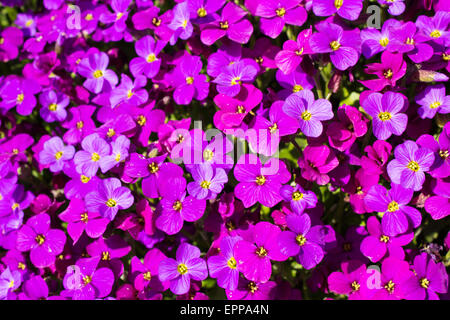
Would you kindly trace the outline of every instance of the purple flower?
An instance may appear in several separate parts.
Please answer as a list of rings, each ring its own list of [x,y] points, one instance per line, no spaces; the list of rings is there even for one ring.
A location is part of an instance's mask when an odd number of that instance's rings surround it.
[[[13,291],[17,290],[22,284],[22,277],[20,272],[16,270],[11,271],[8,266],[0,275],[0,300],[15,300]]]
[[[68,165],[63,168],[64,174],[68,176],[71,180],[66,183],[64,187],[64,193],[67,199],[72,199],[78,197],[83,197],[90,192],[95,190],[100,179],[95,175],[90,177],[77,172],[72,159],[72,163]]]
[[[316,16],[330,16],[336,13],[341,17],[345,19],[353,21],[358,18],[363,7],[363,0],[312,0],[312,7],[313,11]]]
[[[414,275],[409,278],[404,284],[405,298],[409,300],[439,300],[437,293],[447,293],[448,287],[448,276],[443,263],[437,263],[432,260],[427,253],[424,252],[414,258]]]
[[[386,252],[391,257],[395,257],[400,259],[404,259],[404,252],[402,247],[408,244],[414,239],[414,232],[393,236],[389,236],[384,233],[382,226],[376,217],[372,216],[367,219],[367,228],[369,235],[362,240],[360,247],[361,253],[375,263],[379,261],[386,256]]]
[[[43,150],[39,154],[39,162],[44,165],[48,165],[51,172],[55,173],[61,171],[68,161],[72,159],[75,152],[75,148],[70,145],[66,147],[60,137],[53,137],[45,142]]]
[[[290,74],[299,66],[303,59],[303,56],[313,53],[309,45],[309,40],[312,33],[312,29],[310,28],[300,32],[297,37],[296,41],[292,40],[288,40],[283,43],[283,49],[277,53],[275,58],[276,66],[285,74]]]
[[[128,157],[128,152],[130,145],[130,140],[126,136],[120,135],[115,140],[111,142],[111,154],[103,157],[99,160],[102,173],[105,173],[120,163],[125,161]]]
[[[396,16],[400,15],[404,12],[405,8],[404,0],[378,0],[378,2],[382,5],[387,5],[389,14]]]
[[[107,69],[109,62],[109,58],[107,54],[103,52],[96,53],[92,53],[87,57],[81,60],[78,66],[77,71],[83,77],[87,78],[83,84],[85,88],[92,92],[96,94],[100,93],[102,91],[108,92],[118,83],[118,79],[116,74],[111,70]]]
[[[393,30],[398,27],[402,25],[402,23],[395,19],[389,19],[383,23],[381,31],[377,29],[373,28],[366,28],[361,30],[362,50],[363,55],[367,58],[370,58],[376,54],[382,51],[386,50],[391,51],[391,41],[393,37]]]
[[[426,36],[428,40],[431,40],[437,43],[444,43],[450,41],[450,33],[447,29],[450,22],[450,16],[448,12],[442,11],[437,11],[434,17],[430,17],[422,15],[418,17],[416,21],[416,25],[420,31],[422,35]]]
[[[385,187],[379,185],[375,185],[371,187],[364,200],[367,208],[372,211],[383,213],[382,222],[382,229],[384,234],[388,236],[395,236],[406,232],[410,228],[417,228],[420,224],[422,220],[421,213],[416,209],[406,205],[410,202],[414,192],[412,189],[404,188],[402,185],[393,183],[391,191],[387,191]]]
[[[134,199],[133,195],[131,194],[131,190],[126,187],[122,187],[119,179],[115,178],[108,178],[101,181],[97,186],[97,190],[86,195],[85,199],[86,209],[90,212],[98,212],[102,217],[107,218],[112,221],[119,210],[127,209],[132,206]]]
[[[50,229],[50,215],[43,213],[32,217],[22,226],[17,235],[17,249],[23,252],[30,251],[30,259],[34,266],[38,268],[50,267],[55,261],[55,257],[63,251],[66,240],[66,235],[62,230],[56,229]]]
[[[5,62],[16,58],[19,52],[18,47],[22,44],[23,40],[23,31],[15,27],[7,27],[1,32],[0,37],[1,41],[0,42],[0,61]]]
[[[109,29],[111,32],[115,32],[120,33],[126,30],[126,21],[128,17],[128,8],[132,0],[111,0],[111,7],[115,13],[108,12],[110,11],[105,10],[105,12],[100,15],[99,19],[102,23],[107,24],[113,23],[113,30]]]
[[[244,44],[248,42],[253,31],[253,27],[251,23],[243,18],[248,13],[233,3],[228,2],[223,9],[220,18],[217,14],[213,16],[216,21],[207,24],[202,27],[200,36],[201,40],[205,45],[210,46],[218,40],[227,35],[229,39],[240,44]]]
[[[332,109],[331,103],[325,99],[314,100],[314,95],[312,91],[307,89],[291,94],[285,101],[283,107],[283,111],[289,116],[298,120],[299,122],[300,129],[307,137],[317,137],[322,134],[323,128],[321,121],[332,119],[334,115]]]
[[[288,96],[292,94],[300,91],[306,89],[312,90],[315,86],[314,79],[301,69],[301,67],[296,67],[298,68],[291,73],[286,76],[281,70],[277,70],[276,77],[277,81],[284,89],[277,92],[277,97],[280,99],[285,100]]]
[[[101,236],[105,231],[107,226],[110,221],[106,218],[102,218],[97,212],[91,212],[87,211],[85,207],[85,203],[82,199],[78,198],[73,198],[70,202],[68,207],[58,216],[62,221],[67,222],[67,231],[69,235],[72,239],[75,244],[79,239],[85,230],[87,235],[91,238],[97,238]]]
[[[310,217],[306,214],[290,214],[286,216],[286,221],[288,228],[292,231],[285,231],[281,232],[277,240],[282,253],[288,257],[295,256],[296,260],[306,269],[311,269],[321,262],[324,256],[324,251],[322,246],[325,244],[322,232],[323,226],[319,225],[311,227],[311,222]]]
[[[227,299],[232,300],[269,300],[274,299],[274,290],[278,284],[275,281],[259,282],[250,281],[243,278],[239,278],[238,287],[234,290],[226,290]]]
[[[146,90],[141,88],[145,87],[147,81],[144,76],[137,76],[133,84],[132,80],[126,75],[122,73],[121,84],[114,89],[111,93],[110,98],[111,107],[114,108],[121,104],[125,104],[131,106],[135,106],[140,105],[144,103],[148,100],[148,94]]]
[[[161,292],[166,290],[169,284],[166,282],[161,282],[158,277],[159,271],[159,266],[163,260],[168,259],[158,248],[153,248],[148,251],[145,255],[143,262],[136,256],[131,259],[131,271],[129,274],[130,280],[134,285],[137,290],[143,290],[148,287],[150,290],[159,291]]]
[[[199,24],[207,23],[214,20],[213,14],[222,8],[225,3],[225,0],[188,0],[188,6],[192,17],[197,17],[192,21]]]
[[[438,179],[433,191],[437,195],[434,195],[426,199],[424,206],[426,211],[429,213],[432,219],[436,220],[443,219],[449,215],[450,215],[450,183],[447,183],[442,180]]]
[[[73,300],[92,300],[105,297],[110,293],[114,283],[114,273],[108,268],[97,268],[100,261],[100,257],[94,257],[90,258],[82,258],[78,260],[74,266],[69,266],[63,280],[63,284],[65,289],[61,292],[61,296],[65,297],[69,297]]]
[[[247,154],[241,156],[234,169],[234,176],[239,182],[235,189],[235,196],[242,201],[246,209],[258,202],[267,207],[272,207],[282,200],[279,191],[281,184],[286,183],[290,178],[290,174],[284,162],[274,158],[269,159],[266,163],[262,164],[259,158],[253,154]]]
[[[157,57],[167,43],[165,41],[159,40],[155,41],[152,36],[145,36],[135,42],[135,48],[136,52],[139,57],[133,58],[130,62],[130,70],[134,77],[136,77],[141,74],[144,74],[147,78],[152,78],[159,72],[161,64],[161,59]]]
[[[209,83],[205,74],[200,74],[202,67],[202,62],[200,57],[187,54],[185,54],[171,75],[173,86],[176,88],[173,94],[173,97],[176,103],[184,105],[190,104],[193,98],[200,101],[206,98],[209,92]]]
[[[217,282],[218,286],[227,290],[234,290],[237,288],[239,279],[239,272],[237,268],[237,262],[234,256],[234,251],[233,251],[235,244],[239,241],[243,239],[238,236],[226,236],[221,239],[220,244],[220,253],[221,254],[209,257],[208,262],[208,267],[211,278],[217,278]]]
[[[266,0],[262,1],[258,0],[247,0],[245,4],[249,8],[255,8],[252,13],[253,15],[261,17],[260,22],[260,28],[262,33],[274,39],[279,36],[282,31],[285,24],[297,26],[300,26],[304,24],[307,18],[307,12],[300,4],[300,0]]]
[[[403,113],[399,113],[403,110],[405,102],[401,94],[393,92],[387,92],[383,94],[375,92],[371,94],[362,102],[362,106],[367,113],[372,116],[373,132],[376,138],[382,140],[386,140],[393,134],[400,136],[405,130],[407,125],[408,119],[407,115]]]
[[[188,292],[191,284],[191,279],[198,281],[206,279],[208,275],[208,272],[206,262],[200,258],[201,251],[196,247],[186,243],[182,243],[178,248],[176,252],[176,259],[168,258],[162,261],[159,266],[159,272],[158,276],[161,282],[170,281],[170,290],[175,294],[180,295]]]
[[[190,170],[192,177],[195,180],[187,185],[187,189],[190,195],[192,195],[198,199],[215,199],[218,193],[222,191],[225,183],[229,181],[226,173],[224,169],[218,168],[213,168],[211,164],[207,163],[201,163],[193,166]]]
[[[300,185],[296,184],[294,187],[289,185],[285,185],[280,188],[280,194],[284,200],[290,203],[290,206],[293,211],[298,214],[302,214],[305,209],[309,209],[315,207],[317,203],[317,198],[313,191],[309,191],[304,190]]]
[[[318,31],[319,32],[312,35],[309,42],[311,50],[315,53],[330,53],[330,58],[333,65],[340,70],[345,70],[353,66],[357,63],[359,56],[360,42],[359,29],[355,29],[358,33],[354,31],[346,31],[338,25],[327,22],[323,22],[315,26]]]
[[[417,104],[422,105],[417,111],[419,115],[422,119],[429,118],[433,118],[437,113],[446,114],[450,113],[450,96],[446,95],[446,90],[444,84],[439,84],[432,86],[428,86],[420,93],[416,96],[415,100]]]
[[[182,229],[184,221],[193,222],[201,218],[205,210],[206,202],[204,199],[200,200],[192,196],[186,196],[186,180],[182,177],[178,177],[170,178],[166,177],[165,181],[161,181],[162,185],[160,191],[162,198],[160,202],[161,211],[155,222],[157,228],[165,232],[170,235],[178,233]]]
[[[425,172],[429,171],[434,161],[434,154],[429,148],[421,148],[414,142],[409,140],[397,146],[394,151],[395,158],[388,163],[387,167],[387,171],[392,182],[396,184],[400,184],[406,188],[410,188],[416,191],[420,190],[425,180]]]
[[[34,95],[41,91],[41,88],[38,83],[31,79],[12,79],[7,82],[1,93],[2,100],[0,104],[1,109],[7,111],[16,106],[16,110],[18,114],[25,116],[30,115],[36,105],[36,99]]]
[[[301,169],[301,174],[304,179],[315,182],[320,185],[326,185],[330,180],[328,173],[339,165],[339,161],[333,152],[329,147],[325,145],[321,146],[314,146],[308,145],[303,152],[303,156],[298,161],[299,166]]]
[[[83,150],[77,151],[74,157],[74,163],[75,163],[77,172],[86,176],[91,177],[95,176],[100,165],[100,161],[104,157],[110,155],[110,145],[96,133],[94,133],[84,138],[81,144]]]
[[[376,300],[397,300],[404,299],[407,293],[405,283],[413,274],[410,270],[408,262],[396,258],[390,257],[383,260],[381,267],[381,282],[378,288],[373,297]]]
[[[40,114],[43,119],[47,122],[61,121],[65,120],[67,114],[66,107],[70,102],[69,98],[65,95],[61,93],[57,93],[52,90],[48,90],[39,95],[39,100],[42,106],[40,110]]]
[[[253,65],[246,64],[245,61],[240,61],[226,67],[213,81],[213,82],[217,84],[217,91],[222,94],[232,97],[236,96],[240,91],[242,82],[253,82],[255,78],[258,71]]]
[[[48,286],[46,282],[41,276],[37,275],[33,276],[25,282],[23,289],[23,295],[19,298],[22,300],[48,300],[49,290]]]
[[[234,256],[237,262],[237,269],[244,274],[245,278],[252,281],[259,282],[265,282],[269,280],[272,273],[272,269],[271,260],[278,261],[285,261],[288,257],[281,253],[277,240],[281,230],[276,226],[268,222],[263,221],[256,224],[251,230],[249,235],[243,240],[238,241],[234,246]]]
[[[178,4],[173,8],[173,18],[171,22],[168,26],[173,32],[173,33],[170,39],[170,44],[173,45],[177,42],[178,38],[181,38],[183,40],[187,40],[192,35],[193,29],[192,23],[190,21],[190,14],[188,6],[188,0]]]
[[[86,105],[82,105],[80,106],[71,108],[69,111],[69,114],[65,121],[61,125],[62,127],[68,129],[64,134],[63,138],[64,142],[74,145],[82,141],[82,139],[92,132],[95,127],[95,124],[92,118],[92,114],[93,114],[96,108],[94,106]]]

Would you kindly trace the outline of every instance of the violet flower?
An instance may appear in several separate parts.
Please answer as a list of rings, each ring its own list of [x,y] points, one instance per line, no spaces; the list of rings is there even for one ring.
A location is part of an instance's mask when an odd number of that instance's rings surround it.
[[[222,94],[232,97],[236,96],[240,91],[242,82],[253,82],[257,74],[257,70],[254,66],[246,64],[245,61],[239,61],[239,62],[232,64],[225,68],[225,70],[216,77],[212,82],[217,84],[217,91]]]
[[[358,18],[363,7],[363,0],[313,0],[312,7],[313,11],[316,16],[330,16],[336,13],[341,17],[345,19],[353,21]]]
[[[422,119],[428,118],[432,118],[438,113],[442,114],[446,114],[450,113],[450,96],[446,94],[445,84],[439,84],[432,86],[428,86],[421,92],[417,95],[415,99],[416,103],[422,106],[416,111]]]
[[[66,147],[60,137],[54,137],[44,142],[44,148],[39,154],[39,159],[40,163],[44,165],[48,165],[51,172],[55,173],[61,171],[66,164],[67,166],[67,162],[73,158],[75,152],[75,148],[70,145]]]
[[[108,92],[118,83],[118,79],[116,74],[111,70],[107,69],[109,62],[109,58],[107,54],[103,52],[97,53],[92,53],[81,61],[78,66],[77,71],[83,77],[87,78],[83,84],[85,88],[94,93],[97,94],[103,91]]]

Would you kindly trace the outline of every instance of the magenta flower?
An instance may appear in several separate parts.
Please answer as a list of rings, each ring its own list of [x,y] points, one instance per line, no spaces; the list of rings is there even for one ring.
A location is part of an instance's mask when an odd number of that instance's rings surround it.
[[[103,217],[112,221],[119,210],[127,209],[133,205],[134,198],[129,189],[121,186],[120,180],[116,178],[108,178],[101,181],[98,185],[96,190],[86,195],[85,200],[86,209],[90,212],[98,212]]]
[[[0,275],[0,300],[15,300],[16,296],[13,291],[17,290],[22,284],[22,276],[20,272],[16,270],[12,270],[8,267],[4,269]]]
[[[205,45],[209,46],[226,35],[231,40],[238,43],[243,44],[248,42],[253,31],[253,25],[247,20],[242,18],[248,13],[233,3],[228,2],[222,10],[220,17],[216,14],[214,17],[216,21],[207,24],[202,27],[200,36],[201,40]]]
[[[297,26],[300,26],[304,24],[307,18],[307,12],[300,4],[300,0],[279,0],[281,1],[273,0],[266,1],[254,0],[247,0],[245,5],[249,8],[254,8],[252,14],[260,17],[260,28],[262,33],[274,39],[279,36],[282,31],[285,24]]]
[[[182,59],[171,75],[173,86],[176,88],[173,95],[174,99],[177,104],[187,105],[191,102],[193,98],[200,101],[206,98],[209,92],[209,84],[206,75],[200,74],[202,67],[202,62],[200,57],[187,54]]]
[[[226,173],[224,169],[218,168],[214,168],[208,163],[201,163],[193,166],[190,170],[192,177],[195,181],[188,183],[187,188],[189,194],[200,200],[203,199],[215,199],[219,193],[223,190],[224,184],[228,182],[228,178]]]
[[[0,108],[5,111],[9,110],[15,106],[17,113],[21,115],[26,116],[30,115],[36,105],[36,100],[35,95],[42,90],[38,83],[31,79],[14,79],[7,82],[5,86],[1,92],[1,96],[3,100],[0,103]]]
[[[167,43],[165,41],[159,40],[155,41],[152,36],[145,36],[135,42],[135,48],[136,52],[139,57],[133,58],[130,62],[130,72],[136,77],[141,74],[144,74],[148,78],[152,78],[159,72],[161,64],[161,59],[157,57]]]
[[[134,256],[131,260],[131,271],[129,274],[130,281],[133,283],[135,288],[140,291],[147,288],[154,291],[165,291],[168,287],[170,283],[164,282],[159,281],[159,266],[163,260],[168,259],[163,252],[156,248],[152,248],[145,255],[143,263],[138,257]]]
[[[429,173],[432,177],[439,178],[447,178],[450,174],[450,160],[449,156],[450,152],[450,124],[447,123],[444,127],[439,137],[439,142],[432,136],[428,134],[421,135],[416,142],[420,147],[430,149],[434,154],[434,162],[430,169]]]
[[[87,78],[83,84],[85,88],[94,93],[97,94],[103,91],[108,92],[118,83],[118,79],[116,74],[111,70],[107,69],[109,62],[109,58],[107,54],[103,52],[89,54],[86,58],[82,59],[78,66],[77,71],[83,77]]]
[[[64,142],[74,145],[82,141],[84,137],[91,133],[95,127],[95,124],[92,118],[92,114],[96,111],[94,106],[86,105],[82,105],[80,106],[71,108],[69,111],[69,115],[61,125],[64,128],[69,129],[64,134],[63,138]]]
[[[212,82],[217,84],[217,91],[222,94],[232,97],[236,96],[240,91],[242,82],[253,82],[255,78],[258,71],[254,66],[245,63],[245,61],[240,61],[230,65],[223,70]]]
[[[392,182],[417,191],[421,189],[425,179],[425,172],[429,171],[434,161],[434,154],[429,148],[421,148],[414,142],[409,140],[397,146],[394,151],[395,158],[388,163],[387,167],[387,171]]]
[[[353,66],[357,63],[359,56],[360,45],[359,29],[355,29],[359,32],[343,30],[341,26],[327,22],[323,22],[315,26],[318,31],[319,32],[312,35],[309,42],[311,50],[315,53],[330,53],[330,58],[333,65],[340,70],[345,70]]]
[[[387,86],[395,87],[397,80],[401,79],[405,75],[407,67],[407,63],[403,59],[402,54],[397,53],[397,54],[390,53],[389,51],[384,51],[381,56],[381,63],[376,63],[370,64],[366,67],[365,72],[369,74],[374,74],[379,77],[377,79],[361,81],[358,81],[365,86],[374,91],[380,91]]]
[[[75,152],[75,148],[70,145],[68,146],[64,145],[63,141],[58,137],[53,137],[45,142],[43,150],[39,154],[39,162],[44,165],[48,165],[51,172],[55,173],[61,171],[66,164],[67,166],[67,162],[73,158]]]
[[[420,30],[421,34],[426,36],[428,40],[433,41],[437,43],[442,43],[450,41],[450,32],[448,31],[449,17],[448,12],[440,11],[436,10],[435,16],[431,17],[426,16],[422,15],[417,18],[416,23],[417,28]]]
[[[5,62],[14,59],[18,56],[19,52],[19,48],[23,41],[23,32],[19,28],[13,27],[7,27],[3,29],[0,35],[0,39],[3,39],[0,42],[0,61]]]
[[[314,79],[302,70],[301,67],[296,67],[298,68],[291,73],[286,75],[281,70],[277,70],[276,77],[277,81],[284,89],[277,92],[277,98],[284,100],[292,94],[300,91],[306,89],[311,90],[315,87]]]
[[[204,199],[200,200],[192,196],[186,196],[186,180],[182,177],[175,177],[169,179],[167,178],[161,181],[162,185],[160,191],[162,198],[160,202],[161,211],[155,221],[156,227],[170,235],[178,233],[182,229],[184,221],[193,222],[201,218],[204,213],[206,206],[206,202]]]
[[[396,16],[400,15],[404,12],[405,8],[405,5],[404,0],[378,0],[378,2],[382,5],[387,5],[389,14]]]
[[[210,256],[207,262],[210,275],[212,278],[216,278],[218,286],[227,290],[234,290],[237,288],[239,279],[239,271],[237,268],[237,262],[234,256],[234,247],[236,243],[243,239],[238,236],[226,236],[221,239],[220,244],[220,255]]]
[[[238,287],[234,290],[226,290],[226,295],[228,300],[269,300],[274,299],[274,290],[278,284],[275,281],[259,282],[250,281],[243,278],[239,278]]]
[[[90,212],[86,210],[85,203],[81,198],[72,198],[69,205],[59,216],[62,221],[67,222],[67,232],[75,244],[80,238],[84,231],[90,238],[97,238],[103,235],[110,220],[103,218],[96,212]]]
[[[301,174],[304,179],[315,182],[320,185],[326,185],[330,180],[328,173],[338,166],[339,162],[332,150],[328,147],[326,145],[322,146],[312,146],[308,145],[303,152],[303,156],[298,161],[299,166],[301,170]]]
[[[367,113],[372,117],[373,132],[376,138],[382,140],[386,140],[393,134],[399,136],[405,131],[407,125],[408,119],[407,115],[399,112],[403,111],[405,101],[401,94],[393,92],[387,92],[383,94],[375,92],[371,94],[362,102],[362,106]]]
[[[400,300],[405,298],[408,293],[406,290],[406,281],[414,274],[410,270],[408,262],[404,261],[400,259],[390,257],[383,260],[381,267],[381,281],[380,286],[374,294],[373,298],[377,300]]]
[[[423,252],[414,258],[414,267],[413,265],[414,274],[404,284],[405,298],[409,300],[439,300],[438,293],[447,293],[448,287],[448,276],[443,263],[437,263],[433,261],[427,253]]]
[[[413,189],[408,189],[403,187],[404,183],[402,185],[398,184],[392,184],[392,189],[388,192],[385,187],[379,185],[375,185],[371,187],[364,200],[367,208],[373,211],[383,213],[382,224],[383,233],[388,236],[395,236],[406,232],[410,228],[417,228],[420,224],[422,220],[422,216],[418,210],[406,205],[411,201],[413,194]]]
[[[178,39],[179,38],[185,40],[191,37],[193,31],[193,27],[190,21],[190,14],[188,6],[188,1],[184,1],[176,5],[173,10],[173,18],[171,22],[168,26],[173,32],[173,33],[170,39],[170,44],[174,46]]]
[[[280,194],[286,202],[289,202],[292,210],[299,215],[303,213],[305,209],[310,209],[315,207],[317,203],[317,198],[313,191],[303,189],[300,185],[296,184],[294,187],[289,185],[285,185],[280,188]]]
[[[321,262],[324,256],[324,252],[323,247],[325,243],[322,231],[323,226],[319,225],[311,227],[311,218],[306,214],[290,214],[286,216],[287,227],[288,227],[290,231],[284,231],[280,233],[277,240],[281,253],[289,257],[294,256],[297,262],[301,264],[304,268],[309,270]]]
[[[363,0],[313,0],[312,7],[313,11],[316,16],[330,16],[336,13],[341,17],[345,19],[353,21],[358,18],[363,7]]]
[[[100,160],[104,157],[110,155],[110,145],[96,133],[93,133],[83,139],[81,145],[83,149],[75,153],[74,160],[76,167],[77,172],[84,175],[88,177],[92,177],[96,175],[98,169],[101,163]]]
[[[383,259],[388,252],[389,257],[395,257],[400,259],[404,259],[404,252],[402,247],[410,243],[414,237],[414,233],[412,232],[394,236],[389,236],[384,233],[382,226],[376,217],[372,216],[367,219],[367,228],[369,235],[362,240],[360,247],[361,253],[375,263]]]
[[[30,259],[34,266],[38,268],[43,268],[51,266],[55,261],[55,257],[63,251],[66,240],[66,237],[63,231],[58,229],[50,229],[50,216],[45,213],[41,213],[32,217],[22,226],[17,235],[17,249],[23,252],[30,251]]]
[[[299,66],[303,59],[303,56],[313,53],[309,45],[309,40],[312,33],[312,28],[301,31],[298,35],[296,41],[292,40],[288,40],[283,43],[283,49],[277,53],[275,58],[276,66],[285,74],[290,74]]]
[[[55,91],[51,90],[46,90],[39,96],[39,100],[42,106],[40,110],[40,114],[43,119],[47,122],[61,121],[65,120],[67,114],[66,107],[70,102],[69,98],[65,95],[60,93],[56,93]]]
[[[432,86],[428,86],[420,93],[416,96],[415,100],[417,104],[421,105],[417,112],[422,119],[428,118],[432,118],[438,113],[442,114],[446,114],[450,113],[450,96],[446,94],[446,90],[444,84],[439,84]]]
[[[140,105],[144,103],[148,100],[148,94],[146,90],[141,88],[145,87],[147,81],[145,77],[141,75],[136,76],[134,83],[126,74],[122,74],[121,80],[121,84],[114,89],[111,93],[110,98],[111,107],[114,108],[121,104],[125,104],[129,106],[135,106]]]
[[[69,298],[73,300],[92,300],[105,297],[110,294],[112,288],[114,283],[114,273],[108,268],[101,268],[97,269],[100,261],[100,257],[93,257],[91,258],[82,258],[78,260],[74,266],[69,266],[63,280],[63,284],[65,289],[61,292],[61,296]]]
[[[401,22],[395,19],[389,19],[383,23],[381,30],[373,28],[366,28],[361,30],[362,50],[363,55],[367,58],[370,58],[376,54],[385,50],[391,51],[391,42],[393,38],[393,30],[398,27],[402,26]]]
[[[201,251],[196,247],[183,242],[178,248],[176,252],[176,259],[169,258],[162,260],[159,266],[158,275],[161,282],[170,281],[170,290],[175,294],[179,295],[187,293],[189,291],[191,280],[201,281],[207,278],[208,272],[206,262],[200,258]]]
[[[446,218],[450,213],[450,201],[449,203],[450,195],[450,184],[443,181],[437,178],[437,183],[433,190],[434,195],[426,199],[424,204],[425,210],[431,215],[432,219],[437,220]]]
[[[243,240],[238,241],[234,246],[233,252],[236,260],[238,270],[244,274],[245,278],[252,281],[259,282],[265,282],[269,280],[272,273],[272,269],[271,260],[278,261],[285,261],[289,256],[284,255],[281,251],[277,241],[279,235],[281,231],[278,227],[268,222],[258,222],[251,230],[249,235]]]
[[[234,169],[234,176],[239,182],[235,189],[235,196],[242,201],[246,209],[258,202],[267,207],[272,207],[282,200],[279,191],[281,184],[286,183],[290,178],[290,174],[284,162],[274,158],[269,159],[266,163],[262,164],[259,158],[253,154],[247,154],[241,156]]]

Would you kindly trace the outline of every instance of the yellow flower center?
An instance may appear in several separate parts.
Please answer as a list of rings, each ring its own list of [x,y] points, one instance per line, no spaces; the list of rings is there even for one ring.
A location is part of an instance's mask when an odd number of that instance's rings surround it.
[[[258,287],[255,282],[251,281],[250,283],[249,281],[248,287],[247,285],[249,291],[252,293],[255,293],[258,289]]]
[[[182,203],[178,200],[174,202],[173,206],[172,206],[175,211],[181,211],[182,207]]]
[[[121,154],[119,153],[118,152],[115,158],[115,161],[118,162],[120,162],[121,158]]]
[[[15,283],[14,280],[11,280],[9,283],[8,287],[11,288],[13,288]]]
[[[382,38],[379,40],[380,45],[384,47],[386,47],[389,43],[389,39],[386,37]]]
[[[77,129],[82,129],[84,126],[84,122],[82,121],[78,121],[76,125]]]
[[[103,76],[103,72],[100,70],[95,70],[93,73],[94,78],[99,78]]]
[[[298,235],[297,235],[295,239],[297,244],[300,246],[302,246],[306,243],[307,239],[301,234],[300,234]]]
[[[340,48],[341,44],[337,41],[332,41],[330,44],[331,49],[334,51],[338,50]]]
[[[392,115],[388,112],[381,112],[378,114],[378,118],[382,121],[386,121],[391,119],[392,117]]]
[[[220,22],[219,24],[221,29],[226,30],[230,27],[229,26],[228,21],[223,21],[225,22]]]
[[[177,271],[182,275],[186,274],[188,271],[188,269],[186,265],[182,263],[177,266]]]
[[[260,257],[264,257],[267,256],[268,252],[267,251],[264,247],[258,247],[255,253]]]
[[[394,212],[398,210],[399,210],[399,206],[397,202],[395,201],[393,201],[388,204],[388,212]]]
[[[388,236],[384,235],[382,235],[379,240],[382,242],[387,243],[388,243],[388,242],[390,238]]]
[[[20,262],[19,262],[17,267],[19,268],[17,269],[25,270],[26,267],[24,263]]]
[[[3,45],[4,43],[4,38],[2,37],[0,37],[0,45]]]
[[[409,45],[414,45],[415,43],[414,39],[409,37],[407,38],[405,43]]]
[[[281,8],[283,7],[276,9],[276,12],[277,16],[282,17],[284,16],[286,12],[285,8]]]
[[[107,135],[109,138],[113,137],[116,133],[114,129],[113,128],[109,128],[107,134]]]
[[[205,8],[199,8],[197,11],[198,17],[205,17],[207,14],[207,12]]]
[[[140,126],[144,126],[146,123],[146,117],[142,115],[139,115],[137,122]]]
[[[311,119],[312,115],[309,111],[305,111],[303,112],[302,112],[301,116],[302,120],[307,121],[309,121]]]
[[[415,161],[410,161],[407,166],[407,168],[415,172],[417,172],[421,169],[420,168],[419,164]]]
[[[296,191],[292,193],[292,198],[294,201],[298,201],[302,199],[304,195],[302,195],[304,194],[298,191]]]
[[[24,95],[25,94],[22,93],[18,94],[16,100],[18,104],[22,103],[24,99]]]
[[[394,291],[395,287],[395,285],[391,279],[384,287],[391,295]]]
[[[27,20],[27,21],[25,25],[27,26],[25,27],[30,27],[32,25],[33,21],[34,20],[31,19]]]
[[[431,37],[433,38],[437,38],[441,37],[441,32],[438,30],[433,30],[430,34]]]
[[[17,203],[15,203],[10,207],[14,210],[20,207],[21,206]]]
[[[12,151],[14,155],[15,153],[15,155],[19,154],[19,150],[16,148],[15,147]]]
[[[353,291],[358,291],[360,288],[360,284],[358,282],[354,281],[351,283],[351,287]]]
[[[57,110],[57,104],[53,103],[49,105],[48,108],[49,110],[53,112]]]
[[[88,21],[94,20],[93,19],[93,15],[90,13],[89,13],[85,16],[85,20]]]
[[[234,77],[231,81],[231,85],[241,84],[240,77]]]
[[[257,177],[256,178],[256,183],[261,186],[265,184],[266,180],[265,176],[261,175]]]
[[[421,280],[420,278],[420,283],[421,287],[427,289],[429,287],[430,281],[426,278],[422,278]]]
[[[336,9],[340,9],[341,8],[343,4],[343,0],[335,0],[334,3],[334,4],[336,8]]]
[[[89,284],[92,280],[92,277],[90,276],[84,276],[83,279],[83,284],[85,285]]]
[[[444,159],[447,159],[449,156],[449,151],[447,150],[440,150],[439,153],[440,157]]]
[[[132,89],[128,90],[127,94],[127,98],[130,99],[134,94],[132,90],[130,90]]]
[[[150,63],[155,61],[156,59],[156,55],[152,53],[148,55],[146,59],[147,62]]]
[[[35,237],[35,241],[40,245],[42,245],[45,241],[45,236],[41,234],[40,234]]]
[[[236,113],[240,114],[245,113],[245,109],[242,105],[239,105],[238,107],[237,105],[237,109]]]
[[[303,87],[300,85],[294,85],[292,90],[295,94],[295,92],[299,92],[299,91],[303,90]]]
[[[184,20],[182,24],[182,27],[185,28],[187,27],[188,21],[186,20]]]
[[[431,109],[435,109],[439,107],[440,105],[441,107],[441,102],[439,101],[435,101],[437,102],[432,103],[430,106]]]
[[[442,55],[442,59],[445,61],[449,61],[450,59],[450,54],[443,53]]]
[[[88,216],[87,212],[85,212],[81,214],[80,218],[81,222],[87,223],[88,221]]]
[[[116,20],[118,20],[125,14],[121,12],[120,12],[116,14]]]
[[[194,83],[194,78],[192,77],[187,77],[186,79],[186,83],[190,85]]]
[[[273,124],[273,125],[269,127],[270,134],[271,133],[275,133],[278,129],[278,127],[276,123]]]
[[[148,271],[143,274],[143,278],[147,281],[150,281],[151,279],[151,273],[152,272]]]
[[[203,153],[203,157],[205,161],[210,161],[212,160],[214,156],[214,152],[213,151],[209,149],[205,149]]]
[[[393,75],[393,73],[391,69],[388,69],[383,72],[383,76],[387,79],[391,79]]]
[[[102,251],[102,258],[100,258],[104,261],[109,261],[111,258],[110,253],[108,251],[104,251],[103,253]]]
[[[100,155],[98,153],[94,152],[93,154],[92,152],[91,159],[92,161],[96,162],[100,160]]]
[[[227,266],[228,264],[229,268],[234,269],[236,269],[237,265],[237,263],[234,257],[232,257],[227,261]]]
[[[149,164],[149,169],[152,174],[156,173],[157,171],[158,173],[159,168],[158,164],[155,162],[151,162],[153,163]]]
[[[205,189],[209,189],[211,183],[212,182],[208,181],[205,180],[201,182],[200,186]]]
[[[303,46],[300,50],[296,50],[295,53],[295,54],[299,56],[303,54],[304,49]]]
[[[62,155],[63,157],[63,152],[61,151],[57,152],[55,155],[55,159],[57,160],[61,159]]]
[[[264,62],[264,58],[260,56],[255,58],[256,63],[261,64]]]
[[[87,183],[89,182],[91,178],[84,175],[81,175],[80,178],[82,183]]]
[[[111,198],[107,200],[106,205],[109,207],[115,207],[117,204],[116,200],[115,200]]]
[[[157,27],[160,26],[160,25],[162,21],[161,19],[155,17],[153,18],[152,19],[152,24]]]

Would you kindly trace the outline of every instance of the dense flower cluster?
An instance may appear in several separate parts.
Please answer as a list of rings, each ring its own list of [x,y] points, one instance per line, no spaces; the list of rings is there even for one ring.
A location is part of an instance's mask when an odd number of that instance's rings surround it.
[[[0,299],[447,299],[448,295],[448,268],[450,264],[450,96],[445,93],[450,69],[450,1],[369,0],[157,0],[49,0],[39,1],[1,0],[0,25],[0,276]],[[379,8],[372,17],[366,9],[373,5]],[[374,19],[380,23],[378,29],[368,22]]]

